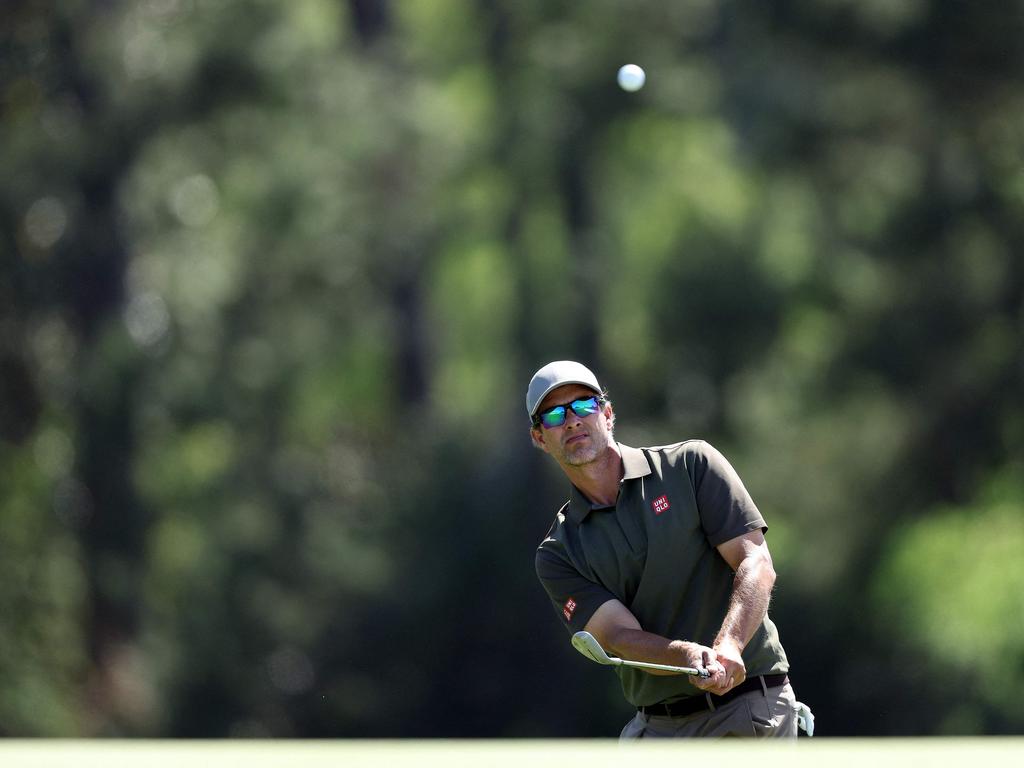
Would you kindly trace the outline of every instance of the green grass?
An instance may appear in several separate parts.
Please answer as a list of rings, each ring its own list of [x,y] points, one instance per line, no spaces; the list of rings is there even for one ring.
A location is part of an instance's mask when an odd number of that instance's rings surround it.
[[[301,766],[305,768],[422,768],[436,765],[440,768],[564,768],[569,765],[589,768],[620,767],[626,762],[642,761],[646,765],[683,765],[698,765],[803,768],[856,768],[912,765],[916,768],[939,768],[974,765],[1007,766],[1024,764],[1024,738],[838,739],[818,738],[785,743],[745,741],[721,742],[653,742],[619,745],[615,740],[393,740],[268,741],[70,740],[0,740],[0,764],[6,768],[46,768],[54,766],[81,768],[181,768],[260,768],[264,766]]]

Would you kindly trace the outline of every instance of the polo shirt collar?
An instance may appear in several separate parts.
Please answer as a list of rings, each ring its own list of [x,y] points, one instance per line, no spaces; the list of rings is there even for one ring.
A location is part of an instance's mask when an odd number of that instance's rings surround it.
[[[618,443],[623,462],[624,468],[624,474],[623,481],[628,480],[637,479],[653,473],[645,454],[639,449],[631,447]]]
[[[617,443],[623,466],[623,475],[622,482],[637,479],[651,474],[652,470],[644,453],[639,449]],[[588,498],[573,484],[571,490],[568,517],[575,524],[580,524],[591,510],[602,506],[592,504]]]

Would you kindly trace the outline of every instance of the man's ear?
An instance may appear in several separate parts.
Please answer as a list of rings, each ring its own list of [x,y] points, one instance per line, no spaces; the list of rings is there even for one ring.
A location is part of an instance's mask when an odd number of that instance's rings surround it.
[[[546,452],[547,450],[542,430],[537,427],[531,427],[530,434],[533,445],[537,448]]]

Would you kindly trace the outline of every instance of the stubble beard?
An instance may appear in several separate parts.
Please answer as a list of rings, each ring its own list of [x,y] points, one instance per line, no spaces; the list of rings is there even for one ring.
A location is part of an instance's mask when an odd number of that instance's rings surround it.
[[[589,444],[574,450],[572,445],[562,448],[563,463],[569,466],[577,467],[586,465],[594,462],[600,458],[610,445],[610,436],[603,433],[599,436],[591,435]],[[600,441],[594,439],[600,437]]]

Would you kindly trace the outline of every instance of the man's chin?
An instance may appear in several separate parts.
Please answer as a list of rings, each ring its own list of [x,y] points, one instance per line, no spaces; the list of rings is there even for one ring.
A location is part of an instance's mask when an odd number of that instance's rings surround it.
[[[569,450],[565,451],[565,463],[571,466],[580,466],[591,463],[598,457],[599,451],[595,448],[591,446],[581,446],[579,450],[575,451]]]

